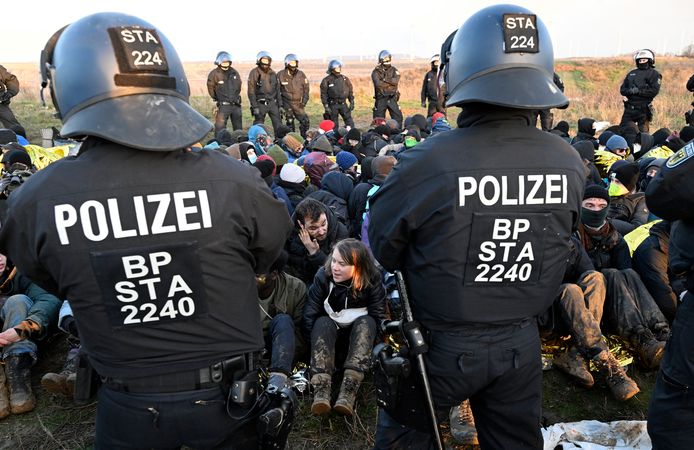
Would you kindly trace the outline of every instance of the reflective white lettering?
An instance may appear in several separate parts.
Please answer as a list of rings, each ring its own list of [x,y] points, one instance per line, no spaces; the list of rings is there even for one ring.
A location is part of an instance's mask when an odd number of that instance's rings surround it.
[[[98,242],[103,240],[108,236],[109,232],[104,205],[94,200],[89,200],[80,206],[80,219],[85,237],[92,241]],[[93,209],[95,216],[98,233],[95,233],[90,214],[89,209]]]
[[[134,229],[127,230],[123,230],[122,227],[117,200],[114,198],[112,198],[107,200],[108,207],[111,224],[113,228],[113,233],[115,238],[122,238],[133,237],[137,235],[137,231]]]
[[[54,211],[56,227],[61,245],[69,245],[69,239],[67,235],[67,228],[74,226],[77,222],[77,211],[72,205],[66,204],[54,206]]]
[[[129,281],[121,281],[116,283],[114,287],[117,292],[123,295],[117,295],[116,297],[119,301],[124,302],[132,302],[137,300],[138,296],[137,291],[132,288],[135,288],[135,284]]]

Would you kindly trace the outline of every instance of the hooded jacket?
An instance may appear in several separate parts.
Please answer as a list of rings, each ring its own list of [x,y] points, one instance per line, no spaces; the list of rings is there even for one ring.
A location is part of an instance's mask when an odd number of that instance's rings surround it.
[[[595,120],[588,118],[583,118],[578,120],[578,131],[576,135],[571,142],[573,145],[574,143],[586,140],[591,142],[596,150],[598,149],[599,145],[598,140],[594,137],[595,131],[593,127]]]
[[[319,242],[320,248],[314,255],[309,255],[298,234],[299,230],[296,214],[292,215],[292,222],[295,228],[286,244],[286,249],[289,253],[288,266],[287,272],[300,279],[306,283],[310,284],[319,268],[324,264],[335,243],[348,237],[348,232],[346,227],[336,218],[334,213],[329,208],[324,206],[324,210],[328,223],[328,232],[326,237],[323,241]]]
[[[610,218],[613,225],[620,234],[625,235],[639,226],[648,222],[649,216],[649,211],[646,204],[645,195],[643,192],[636,192],[617,197],[612,197],[609,207],[608,218]]]
[[[349,226],[350,218],[347,202],[351,193],[354,189],[354,185],[351,179],[343,173],[335,171],[326,173],[321,180],[321,189],[309,195],[309,197],[316,199],[332,210],[340,222],[346,226]]]
[[[578,237],[589,256],[596,270],[611,269],[623,270],[632,268],[631,257],[628,245],[621,235],[611,224],[609,219],[598,232],[587,229],[582,223],[579,227],[577,238]]]
[[[328,315],[323,304],[327,297],[333,311],[338,312],[346,308],[358,308],[367,307],[368,315],[379,323],[386,318],[386,294],[380,275],[371,280],[371,286],[360,291],[355,294],[352,290],[350,285],[345,283],[333,283],[333,288],[330,292],[330,284],[333,278],[322,266],[316,274],[308,293],[308,297],[303,316],[305,334],[310,337],[315,322],[319,317]]]

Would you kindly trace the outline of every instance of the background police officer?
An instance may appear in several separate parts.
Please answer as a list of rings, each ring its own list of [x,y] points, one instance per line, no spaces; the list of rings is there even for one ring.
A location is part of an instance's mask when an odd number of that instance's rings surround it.
[[[328,74],[321,82],[320,86],[321,100],[325,110],[324,116],[335,122],[335,130],[338,126],[338,117],[341,116],[346,126],[354,127],[354,122],[350,112],[353,111],[355,104],[352,84],[348,77],[341,73],[342,67],[341,61],[337,60],[330,60],[326,73]]]
[[[620,94],[626,98],[624,102],[624,110],[620,125],[624,125],[630,122],[636,123],[641,132],[648,132],[650,123],[653,117],[652,106],[652,102],[659,92],[661,84],[662,78],[661,74],[654,68],[655,62],[655,56],[652,50],[646,49],[637,51],[634,55],[634,60],[637,68],[629,72],[626,76],[620,88]]]
[[[19,90],[19,82],[15,75],[10,72],[0,64],[0,121],[5,128],[9,128],[14,125],[19,125],[18,121],[9,107],[11,98],[18,94]]]
[[[98,394],[95,448],[213,448],[233,438],[235,448],[257,448],[255,421],[245,422],[227,415],[225,389],[236,371],[240,374],[251,370],[250,354],[264,347],[257,307],[255,273],[264,273],[278,256],[291,228],[285,205],[275,199],[255,169],[215,151],[185,151],[208,133],[212,125],[189,105],[189,85],[176,50],[156,28],[139,18],[117,13],[99,13],[74,22],[61,33],[49,62],[54,105],[63,119],[62,136],[86,136],[78,156],[64,158],[31,177],[9,200],[8,218],[0,232],[0,252],[10,255],[20,271],[49,291],[70,299],[83,347],[93,367],[105,381]],[[228,404],[238,418],[248,411],[247,405]]]
[[[232,62],[231,56],[228,52],[220,51],[215,60],[217,67],[209,73],[207,81],[207,86],[209,94],[216,104],[217,108],[214,127],[215,134],[220,130],[226,127],[227,122],[230,116],[234,131],[242,129],[242,122],[241,99],[240,93],[241,89],[241,78],[238,72],[231,66]]]
[[[374,86],[374,91],[375,105],[373,111],[373,117],[384,117],[387,110],[391,118],[395,119],[401,127],[404,119],[398,104],[400,94],[398,88],[400,77],[399,71],[391,64],[392,55],[386,50],[382,50],[378,57],[379,63],[372,72],[371,76]]]
[[[423,80],[421,92],[421,107],[427,107],[427,101],[428,99],[427,117],[431,117],[436,112],[446,113],[442,103],[443,102],[439,102],[438,76],[438,72],[440,60],[439,54],[435,54],[430,60],[431,68],[426,74]]]
[[[379,191],[370,200],[369,240],[375,257],[388,270],[402,269],[408,281],[414,316],[429,333],[429,349],[426,358],[436,408],[444,412],[469,397],[482,448],[541,448],[541,356],[536,317],[550,305],[561,283],[569,248],[569,238],[579,216],[584,180],[583,166],[574,149],[562,139],[534,128],[534,110],[568,105],[568,100],[552,82],[553,52],[549,33],[540,19],[523,7],[499,4],[479,11],[466,21],[453,38],[446,85],[450,87],[447,106],[462,106],[457,129],[437,135],[419,144],[415,152],[405,152]],[[431,444],[430,425],[423,421],[421,430],[401,428],[397,411],[379,411],[376,448],[428,448]]]
[[[254,117],[254,124],[259,124],[264,123],[265,116],[269,115],[271,120],[274,134],[276,134],[278,128],[281,124],[280,109],[282,106],[282,98],[276,73],[271,68],[272,59],[268,52],[262,51],[257,54],[256,61],[257,66],[250,71],[248,81],[248,96],[251,107],[251,112]]]
[[[284,114],[291,129],[295,132],[294,123],[294,117],[300,122],[300,132],[303,137],[306,137],[306,132],[310,126],[309,118],[304,109],[309,99],[309,82],[304,72],[298,69],[299,60],[295,54],[287,54],[284,60],[285,68],[278,72],[277,76],[281,93]]]
[[[681,299],[663,357],[648,411],[648,431],[655,450],[666,449],[694,448],[694,405],[691,400],[691,388],[694,384],[694,198],[692,194],[694,190],[694,142],[690,142],[667,160],[656,177],[647,185],[646,198],[649,210],[661,218],[672,222],[669,246],[669,267],[671,271],[686,278],[686,290],[678,294]]]

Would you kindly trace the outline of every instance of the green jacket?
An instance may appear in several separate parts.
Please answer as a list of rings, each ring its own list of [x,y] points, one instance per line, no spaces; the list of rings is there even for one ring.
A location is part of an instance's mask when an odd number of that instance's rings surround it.
[[[260,307],[259,311],[263,328],[264,334],[267,334],[271,320],[278,314],[285,313],[291,316],[297,329],[300,327],[302,318],[303,308],[306,301],[307,289],[305,284],[301,280],[283,272],[278,277],[275,289],[271,295],[265,299],[258,299]]]
[[[41,338],[45,337],[50,326],[57,324],[58,315],[62,301],[53,295],[49,293],[34,283],[28,278],[18,273],[4,288],[2,294],[8,297],[13,295],[22,294],[30,298],[34,302],[25,320],[29,320],[39,325],[40,330],[32,330],[31,338]]]

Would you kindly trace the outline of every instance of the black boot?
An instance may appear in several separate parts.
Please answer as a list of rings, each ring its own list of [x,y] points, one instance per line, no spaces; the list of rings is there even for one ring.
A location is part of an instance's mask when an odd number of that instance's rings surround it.
[[[10,397],[10,408],[12,414],[22,414],[33,410],[36,402],[31,386],[31,378],[30,369],[34,362],[33,358],[28,354],[24,353],[19,355],[11,355],[5,359],[5,368]]]
[[[66,358],[62,371],[59,373],[54,373],[50,372],[45,374],[41,380],[41,385],[44,391],[54,394],[61,394],[72,398],[74,394],[74,386],[76,375],[77,365],[79,354],[79,347],[74,347],[69,349]]]

